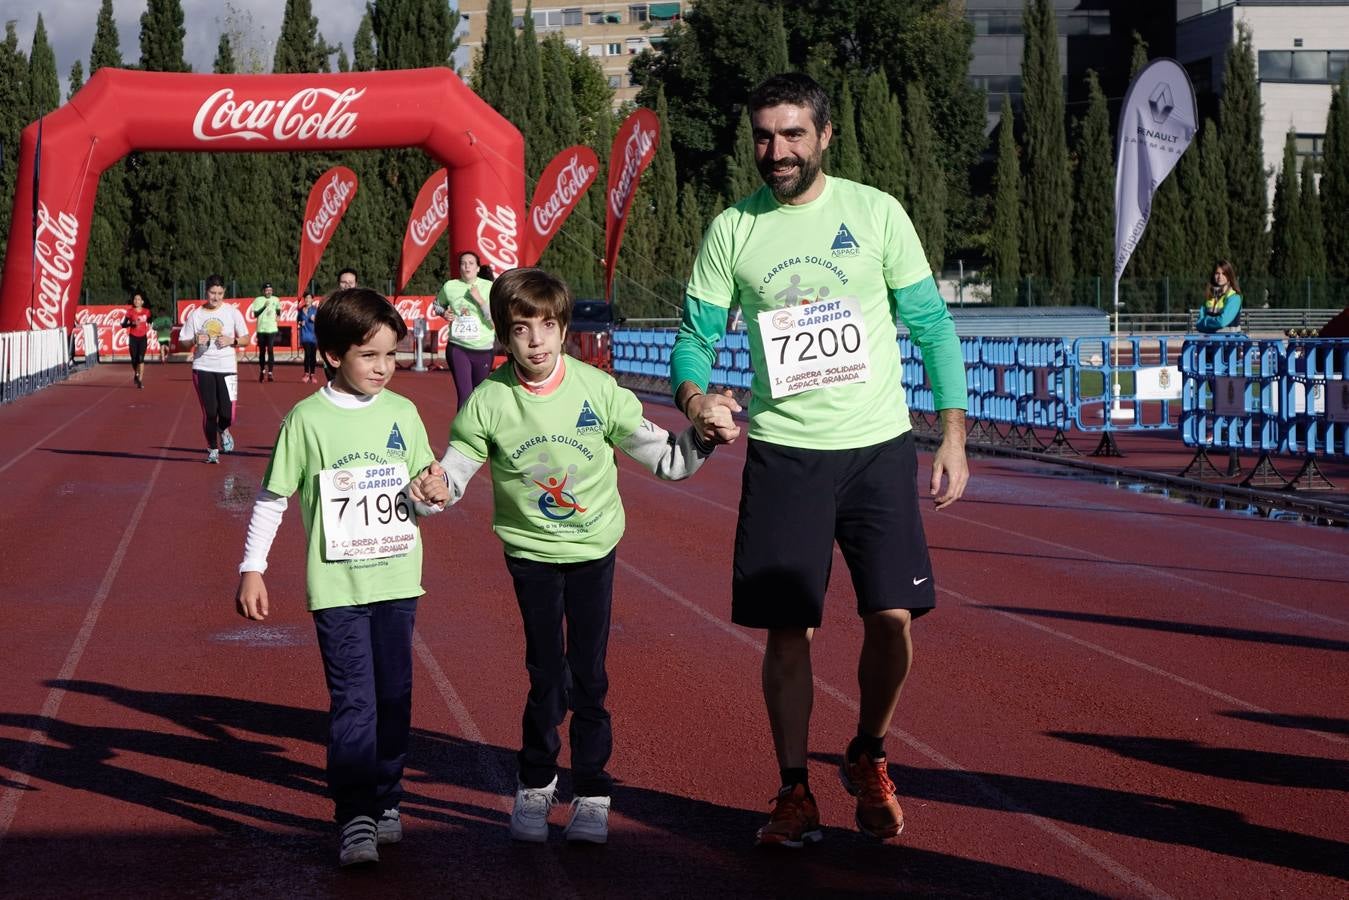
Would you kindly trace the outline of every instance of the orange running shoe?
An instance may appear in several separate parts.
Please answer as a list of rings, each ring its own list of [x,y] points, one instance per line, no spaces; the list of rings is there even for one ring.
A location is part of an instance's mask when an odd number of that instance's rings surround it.
[[[864,752],[854,763],[847,762],[845,752],[844,761],[840,767],[840,775],[843,785],[850,795],[857,796],[856,823],[859,831],[871,837],[882,840],[896,836],[902,832],[904,825],[903,813],[895,794],[895,787],[888,775],[886,758],[874,760]]]
[[[820,842],[823,836],[820,826],[819,813],[814,799],[800,783],[789,788],[783,788],[773,800],[773,807],[769,822],[757,831],[756,844],[760,846],[772,845],[799,848],[808,843]]]

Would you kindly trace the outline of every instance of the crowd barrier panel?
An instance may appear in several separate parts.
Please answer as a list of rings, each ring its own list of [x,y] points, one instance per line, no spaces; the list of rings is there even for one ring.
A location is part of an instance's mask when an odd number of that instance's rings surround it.
[[[1072,343],[1073,382],[1071,387],[1074,425],[1082,432],[1136,432],[1174,428],[1182,388],[1180,372],[1173,364],[1170,343],[1166,337],[1080,337]],[[1146,375],[1149,390],[1139,391]]]
[[[1181,364],[1183,383],[1180,431],[1183,444],[1188,447],[1271,452],[1280,450],[1283,435],[1279,397],[1284,354],[1283,342],[1276,340],[1253,340],[1243,335],[1218,335],[1187,341],[1182,349]]]
[[[1017,399],[1017,421],[1023,427],[1051,427],[1061,432],[1071,426],[1075,413],[1072,373],[1076,364],[1068,340],[1061,338],[1018,338],[1016,346],[1016,364],[1010,375],[1015,380],[1014,393]]]
[[[68,377],[71,363],[70,344],[66,331],[59,329],[10,332],[0,334],[0,402],[10,402]]]
[[[1349,339],[1306,339],[1288,341],[1284,357],[1282,387],[1280,395],[1286,452],[1297,455],[1349,458]]]

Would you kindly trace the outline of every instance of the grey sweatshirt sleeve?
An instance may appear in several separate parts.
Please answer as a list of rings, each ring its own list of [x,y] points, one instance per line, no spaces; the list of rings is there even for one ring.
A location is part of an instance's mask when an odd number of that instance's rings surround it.
[[[445,473],[450,493],[449,501],[446,506],[451,506],[458,502],[463,496],[470,480],[483,464],[468,457],[457,449],[452,446],[447,449],[440,463]]]
[[[644,418],[638,429],[617,445],[620,450],[643,465],[654,474],[665,480],[682,480],[694,474],[713,450],[713,446],[703,442],[697,432],[692,426],[676,436]]]

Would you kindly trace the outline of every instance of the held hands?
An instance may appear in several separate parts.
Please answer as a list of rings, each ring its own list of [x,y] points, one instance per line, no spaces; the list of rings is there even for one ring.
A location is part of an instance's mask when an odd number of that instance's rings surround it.
[[[724,393],[704,393],[695,395],[686,402],[685,412],[689,420],[704,441],[714,444],[730,444],[739,436],[741,430],[733,418],[733,414],[741,411],[741,407],[728,388]]]
[[[236,610],[242,617],[257,621],[264,621],[269,614],[269,600],[262,573],[253,571],[242,572],[236,595]]]
[[[444,506],[449,502],[449,489],[444,471],[438,462],[433,461],[428,467],[410,481],[408,489],[409,494],[414,501],[427,505]]]

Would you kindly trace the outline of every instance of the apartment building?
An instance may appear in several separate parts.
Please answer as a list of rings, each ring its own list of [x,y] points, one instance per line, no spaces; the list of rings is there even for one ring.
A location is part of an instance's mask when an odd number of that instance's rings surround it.
[[[551,32],[560,32],[570,47],[597,60],[615,93],[615,107],[636,97],[638,87],[629,80],[628,69],[631,59],[643,50],[660,42],[666,28],[681,17],[690,5],[689,1],[636,3],[628,2],[594,3],[566,6],[551,6],[544,0],[532,6],[534,27],[540,38]],[[462,61],[457,61],[464,76],[468,77],[485,37],[488,0],[459,0],[461,20],[459,35]],[[523,27],[525,7],[521,4],[513,8],[516,29]]]

